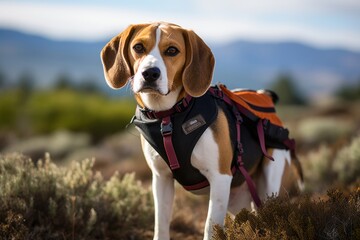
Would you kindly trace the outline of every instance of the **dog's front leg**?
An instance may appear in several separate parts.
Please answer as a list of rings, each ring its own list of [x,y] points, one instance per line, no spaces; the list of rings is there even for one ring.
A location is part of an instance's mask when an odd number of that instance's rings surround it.
[[[204,240],[208,240],[212,238],[213,228],[216,225],[223,226],[228,206],[230,190],[231,181],[233,176],[216,174],[216,175],[209,178],[210,186],[210,195],[208,213],[206,221],[205,229],[204,234]]]
[[[174,181],[172,176],[166,175],[164,176],[153,173],[153,178],[152,182],[154,202],[155,212],[155,221],[154,236],[154,240],[166,240],[170,239],[170,225],[172,212],[172,208],[174,195]]]
[[[170,226],[172,211],[172,207],[174,196],[174,180],[171,172],[169,168],[165,162],[161,157],[149,143],[141,135],[141,141],[144,154],[145,158],[152,172],[152,188],[154,201],[155,215],[154,240],[166,240],[170,239]]]
[[[214,225],[218,225],[223,226],[227,210],[229,199],[232,176],[230,171],[230,175],[220,173],[219,166],[219,160],[220,156],[219,152],[219,148],[214,138],[211,130],[207,129],[203,134],[199,140],[193,151],[192,159],[191,161],[194,167],[195,167],[206,177],[210,184],[210,196],[208,212],[204,233],[204,240],[208,240],[212,238]]]

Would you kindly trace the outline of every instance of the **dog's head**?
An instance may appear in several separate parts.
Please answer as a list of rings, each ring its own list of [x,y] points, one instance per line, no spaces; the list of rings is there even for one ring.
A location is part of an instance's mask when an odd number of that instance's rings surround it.
[[[131,80],[132,88],[135,94],[142,96],[166,96],[175,92],[178,94],[183,90],[188,94],[195,97],[203,95],[206,91],[211,83],[214,65],[214,57],[211,51],[201,38],[192,31],[184,29],[176,25],[167,23],[155,23],[151,24],[145,24],[131,25],[121,33],[115,37],[105,46],[101,52],[101,56],[105,77],[109,86],[116,89],[123,87],[127,82]]]

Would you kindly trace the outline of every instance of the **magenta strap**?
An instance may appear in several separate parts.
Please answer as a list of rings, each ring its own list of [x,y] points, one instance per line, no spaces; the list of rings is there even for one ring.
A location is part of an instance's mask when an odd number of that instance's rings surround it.
[[[260,146],[262,151],[264,155],[264,156],[270,160],[274,161],[274,158],[268,154],[265,145],[264,128],[263,124],[263,120],[261,118],[258,122],[257,127],[257,131],[259,139]]]
[[[237,146],[238,150],[237,163],[239,169],[242,175],[243,175],[248,186],[249,191],[257,207],[261,207],[261,201],[257,193],[255,184],[244,166],[244,162],[242,160],[243,148],[241,142],[241,128],[242,118],[239,112],[236,108],[232,108],[236,118],[237,140]]]
[[[170,109],[168,110],[156,112],[156,111],[149,110],[143,109],[139,109],[150,119],[159,119],[164,118],[183,111],[188,107],[192,98],[190,95],[186,95],[184,98]]]
[[[200,182],[200,183],[189,186],[184,186],[183,184],[184,189],[189,190],[187,191],[192,191],[196,190],[201,189],[210,185],[208,181],[209,180],[204,180],[206,181]]]
[[[166,153],[168,158],[169,164],[170,169],[173,170],[180,168],[179,162],[178,162],[176,154],[173,146],[172,139],[172,125],[170,116],[169,116],[162,118],[161,127],[161,133],[163,137],[163,142]]]
[[[255,184],[246,170],[243,163],[241,159],[241,158],[240,154],[238,157],[239,169],[242,174],[243,175],[248,186],[249,191],[257,207],[261,207],[261,201],[257,193]]]

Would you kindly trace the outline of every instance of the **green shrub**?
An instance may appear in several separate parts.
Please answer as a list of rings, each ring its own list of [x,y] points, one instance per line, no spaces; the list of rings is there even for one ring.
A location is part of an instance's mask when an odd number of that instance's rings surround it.
[[[116,174],[108,181],[103,180],[101,174],[92,172],[93,161],[85,160],[79,163],[74,163],[70,168],[60,168],[50,162],[50,156],[46,156],[44,161],[40,160],[35,164],[24,156],[16,154],[0,156],[0,239],[143,239],[142,235],[144,231],[152,230],[153,208],[150,191],[143,188],[140,183],[136,181],[133,174],[126,175],[121,178]]]
[[[333,171],[337,173],[338,175],[338,179],[343,183],[347,184],[355,181],[359,179],[360,177],[360,135],[359,135],[353,139],[349,146],[347,146],[343,148],[337,153],[336,158],[333,165]]]
[[[360,188],[357,188],[347,195],[337,190],[328,190],[328,200],[311,200],[309,196],[304,196],[292,201],[286,197],[269,198],[262,208],[258,209],[257,213],[252,213],[247,210],[242,210],[233,220],[229,218],[224,230],[219,227],[215,227],[215,235],[214,240],[225,240],[260,239],[266,240],[279,239],[300,239],[304,240],[311,239],[360,239]]]
[[[349,85],[345,85],[340,88],[335,94],[335,95],[341,99],[348,101],[353,101],[359,99],[360,99],[360,80],[354,84]]]
[[[71,131],[88,132],[96,136],[103,136],[110,133],[123,130],[129,122],[135,111],[135,104],[133,100],[110,99],[98,94],[89,94],[79,93],[68,90],[61,90],[63,91],[37,93],[29,101],[27,107],[28,115],[31,120],[35,132],[46,133],[61,129],[67,129]]]
[[[25,131],[36,134],[43,134],[66,129],[72,131],[83,132],[87,132],[96,137],[102,137],[109,134],[123,130],[133,116],[135,109],[135,103],[133,99],[115,98],[110,98],[97,93],[85,93],[66,89],[64,90],[59,90],[37,91],[27,96],[25,101],[21,96],[21,91],[11,90],[0,95],[0,130]]]
[[[2,91],[0,94],[0,130],[8,129],[12,129],[15,128],[16,120],[16,116],[17,116],[19,112],[19,108],[17,107],[19,104],[19,94],[17,91],[9,92]]]

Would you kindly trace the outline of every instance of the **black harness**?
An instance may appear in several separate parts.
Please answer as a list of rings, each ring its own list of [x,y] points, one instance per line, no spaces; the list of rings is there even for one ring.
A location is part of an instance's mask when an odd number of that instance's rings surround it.
[[[192,98],[188,106],[183,111],[177,112],[171,116],[172,130],[172,142],[180,167],[171,171],[174,177],[185,189],[192,190],[198,186],[206,185],[206,179],[197,169],[192,166],[190,160],[192,152],[196,144],[203,133],[216,119],[218,112],[217,106],[214,98],[210,94],[206,94],[199,98]],[[165,150],[161,127],[162,119],[153,119],[149,116],[147,111],[137,107],[134,123],[149,143],[159,154],[165,161],[171,169],[169,159]],[[181,102],[177,105],[180,106]]]
[[[172,127],[172,139],[173,145],[180,167],[175,169],[171,168],[169,159],[164,146],[164,142],[161,129],[162,120],[153,115],[151,111],[137,107],[135,117],[133,121],[135,125],[149,143],[159,154],[165,161],[172,171],[174,177],[186,190],[197,190],[209,186],[207,179],[195,168],[191,165],[191,155],[194,148],[199,139],[207,128],[210,127],[217,117],[219,107],[223,110],[229,122],[229,128],[232,146],[234,150],[234,157],[232,163],[233,179],[232,186],[236,186],[242,184],[245,180],[243,175],[237,171],[236,162],[237,151],[235,144],[236,144],[236,133],[235,118],[233,113],[231,107],[220,98],[208,91],[206,94],[198,98],[192,98],[185,108],[181,101],[177,105],[177,110],[170,116]],[[259,163],[263,155],[260,147],[255,137],[247,128],[243,123],[241,127],[243,158],[244,165],[247,170]]]

